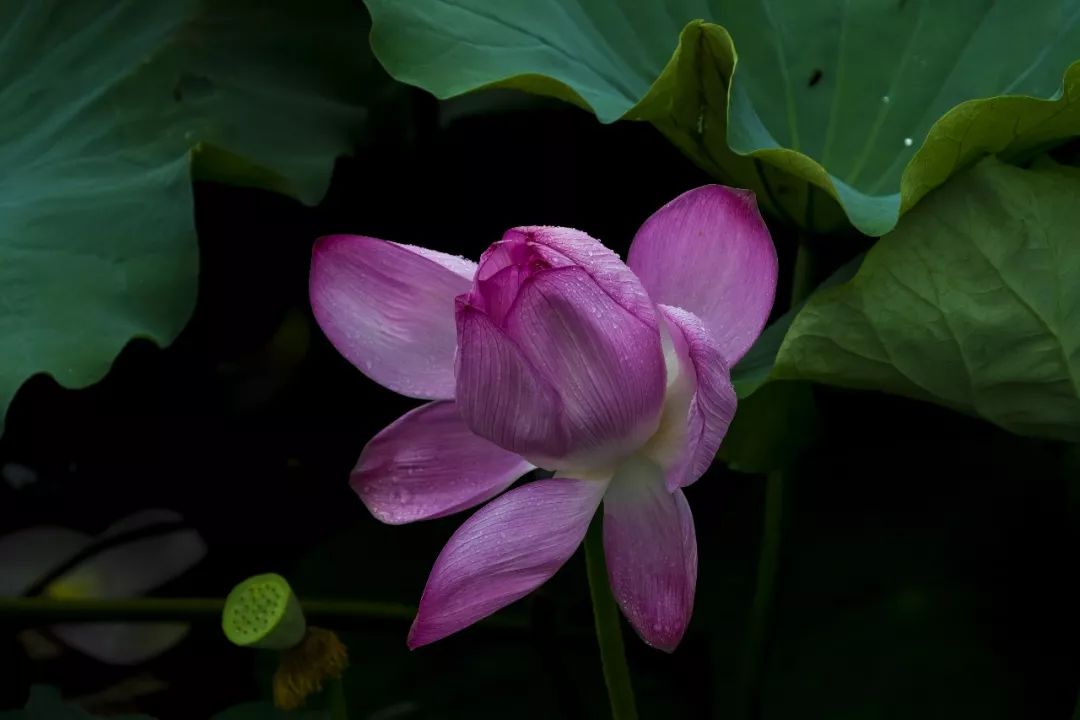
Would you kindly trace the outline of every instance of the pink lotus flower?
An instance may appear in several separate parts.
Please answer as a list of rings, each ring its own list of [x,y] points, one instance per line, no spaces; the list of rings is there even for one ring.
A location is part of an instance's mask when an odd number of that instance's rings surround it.
[[[627,262],[578,229],[527,226],[510,230],[483,254],[478,264],[431,250],[360,236],[331,236],[318,240],[313,255],[309,292],[315,317],[334,346],[371,379],[398,393],[433,401],[410,412],[382,431],[363,449],[350,484],[375,517],[391,525],[440,517],[492,500],[457,529],[435,562],[407,643],[414,648],[441,639],[519,599],[549,579],[575,551],[600,503],[604,502],[603,539],[612,591],[627,619],[646,643],[671,652],[682,638],[692,613],[698,555],[692,517],[681,488],[694,482],[709,467],[736,409],[728,369],[746,352],[761,331],[773,303],[777,271],[776,253],[751,193],[711,184],[685,193],[651,215],[635,236]],[[555,470],[554,478],[533,481],[503,493],[519,477],[537,467]]]

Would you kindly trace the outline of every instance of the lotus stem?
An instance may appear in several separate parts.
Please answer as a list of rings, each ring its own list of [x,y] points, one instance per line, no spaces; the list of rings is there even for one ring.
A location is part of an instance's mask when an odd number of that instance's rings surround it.
[[[220,598],[157,598],[151,597],[104,599],[80,599],[64,600],[36,597],[0,598],[0,622],[7,622],[13,619],[30,623],[83,622],[103,621],[114,622],[164,622],[209,620],[220,621],[225,601]],[[415,613],[415,608],[404,604],[338,600],[314,600],[302,602],[304,615],[323,619],[352,618],[385,619],[411,621]]]
[[[742,709],[738,716],[747,720],[761,716],[762,692],[761,688],[767,647],[769,640],[773,600],[779,562],[783,497],[783,472],[778,470],[767,474],[762,538],[757,571],[755,592],[750,614],[743,673]]]
[[[328,683],[327,689],[330,720],[349,720],[345,695],[344,688],[343,678],[335,678]]]
[[[597,636],[613,720],[637,720],[637,710],[628,666],[626,660],[618,607],[611,592],[604,558],[601,514],[597,513],[587,533],[584,543],[587,571]]]

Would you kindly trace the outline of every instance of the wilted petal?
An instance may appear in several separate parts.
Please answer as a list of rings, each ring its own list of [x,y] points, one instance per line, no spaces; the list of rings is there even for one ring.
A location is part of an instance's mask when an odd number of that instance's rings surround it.
[[[622,308],[582,267],[568,266],[535,274],[523,288],[506,320],[507,332],[541,374],[557,387],[565,412],[565,420],[571,442],[569,466],[588,455],[589,464],[602,464],[634,452],[653,432],[658,424],[666,379],[659,329]]]
[[[573,265],[581,268],[620,306],[647,324],[655,326],[656,321],[653,302],[640,280],[615,253],[600,242],[583,232],[570,228],[546,226],[530,226],[511,229],[504,234],[503,243],[522,243],[533,247],[548,266],[555,268]]]
[[[105,538],[142,530],[156,525],[179,524],[183,522],[182,514],[172,510],[156,508],[137,511],[111,524],[98,537]]]
[[[777,256],[767,228],[761,217],[752,192],[715,185],[708,185],[687,192],[670,202],[648,218],[636,234],[628,256],[628,263],[655,302],[679,307],[700,317],[712,335],[728,366],[732,366],[745,354],[763,328],[773,306],[777,277]]]
[[[427,404],[408,413],[386,428],[366,445],[351,476],[351,485],[374,516],[385,523],[398,524],[448,515],[474,506],[498,494],[533,467],[529,462],[476,435],[466,426],[454,402],[440,401]]]
[[[200,561],[207,552],[206,544],[195,530],[179,528],[170,531],[140,538],[102,550],[60,577],[46,588],[46,593],[55,597],[86,597],[119,598],[140,595],[180,576]],[[151,515],[143,519],[153,519]]]
[[[540,375],[514,342],[483,313],[463,299],[458,302],[457,322],[460,348],[457,359],[457,407],[468,426],[474,433],[493,442],[502,448],[531,459],[562,457],[569,441],[564,425],[562,404],[552,385]]]
[[[679,382],[669,386],[661,428],[645,451],[663,466],[667,473],[667,486],[669,490],[689,485],[698,479],[711,465],[736,411],[737,398],[727,367],[719,349],[701,320],[691,313],[669,306],[659,306],[672,340],[680,368]]]
[[[97,660],[114,665],[135,665],[159,655],[180,642],[190,629],[187,624],[177,623],[70,623],[51,626],[51,631],[68,645]]]
[[[93,538],[83,533],[61,527],[41,526],[17,531],[0,538],[0,597],[15,597],[23,594],[37,582],[88,546],[93,542]]]
[[[454,397],[454,359],[456,336],[453,319],[455,297],[469,289],[475,265],[462,259],[432,251],[361,236],[340,235],[321,238],[314,247],[310,278],[310,299],[316,320],[337,350],[371,379],[403,395],[429,399],[449,399]]]
[[[479,510],[455,532],[437,559],[427,583],[408,640],[409,647],[414,648],[431,643],[466,627],[521,598],[546,581],[565,563],[581,542],[603,494],[605,484],[599,481],[556,478],[529,483],[500,496]]]
[[[626,618],[647,644],[669,652],[673,651],[684,635],[692,614],[697,573],[697,549],[692,515],[681,490],[667,492],[662,470],[656,463],[640,458],[632,458],[621,467],[612,480],[604,499],[603,531],[605,554],[612,591]]]

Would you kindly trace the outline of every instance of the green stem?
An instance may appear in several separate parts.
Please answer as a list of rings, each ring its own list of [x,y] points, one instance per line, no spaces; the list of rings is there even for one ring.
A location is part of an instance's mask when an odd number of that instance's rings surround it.
[[[330,720],[348,720],[348,716],[347,705],[344,690],[343,677],[331,679],[326,690],[328,697]]]
[[[224,606],[224,600],[216,598],[155,598],[151,597],[106,599],[77,599],[65,600],[37,597],[0,598],[0,620],[14,619],[38,622],[120,621],[138,622],[193,621],[220,617]],[[412,620],[416,611],[414,607],[402,604],[355,601],[315,600],[301,603],[307,618],[332,619],[360,617],[378,619]]]
[[[226,601],[219,598],[166,598],[162,597],[59,599],[38,596],[30,597],[0,598],[0,624],[28,626],[64,622],[182,622],[219,621]],[[301,601],[305,618],[329,624],[358,620],[387,620],[409,622],[415,617],[417,607],[406,604],[349,600],[315,600]],[[487,618],[479,624],[483,627],[518,630],[527,629],[528,624],[523,618],[503,615]]]
[[[775,588],[779,563],[783,506],[783,470],[775,469],[766,476],[765,502],[762,535],[757,570],[756,585],[749,618],[743,662],[739,711],[737,717],[748,719],[760,717],[763,679]],[[798,238],[791,288],[790,308],[795,308],[813,292],[816,271],[812,250],[801,233]],[[808,217],[812,212],[812,204],[808,204]]]
[[[811,250],[801,236],[798,241],[791,290],[790,307],[795,307],[811,293],[814,287],[815,268]]]
[[[637,720],[637,714],[631,679],[625,656],[619,612],[610,589],[603,548],[601,516],[598,512],[587,533],[584,543],[587,571],[594,614],[596,634],[599,645],[604,675],[610,702],[613,720]]]
[[[781,538],[781,527],[783,500],[783,471],[776,470],[768,474],[766,481],[765,505],[762,536],[754,597],[750,615],[743,671],[742,709],[738,716],[746,719],[760,717],[761,713],[762,680],[778,566]]]

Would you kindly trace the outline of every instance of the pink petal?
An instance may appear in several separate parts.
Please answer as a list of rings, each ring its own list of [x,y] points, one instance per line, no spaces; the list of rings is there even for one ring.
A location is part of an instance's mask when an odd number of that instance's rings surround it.
[[[571,445],[561,467],[573,465],[585,458],[593,465],[614,461],[636,450],[657,429],[663,400],[666,377],[659,330],[621,307],[582,267],[568,266],[536,274],[522,287],[514,307],[507,316],[507,332],[538,371],[557,389],[563,404]]]
[[[456,256],[422,247],[408,244],[391,242],[390,244],[408,250],[436,263],[449,270],[453,273],[472,282],[478,264],[460,256]]]
[[[439,640],[470,625],[521,598],[548,580],[570,557],[581,542],[603,494],[604,482],[556,478],[529,483],[500,496],[474,514],[453,535],[437,559],[422,596],[418,613],[409,634],[408,645],[413,649]]]
[[[579,266],[619,305],[646,324],[656,326],[654,303],[638,278],[617,254],[584,232],[570,228],[543,226],[530,226],[511,229],[504,234],[503,243],[524,243],[536,249],[538,253],[550,267]]]
[[[714,338],[729,367],[733,366],[749,349],[765,325],[773,304],[777,279],[777,256],[752,192],[715,185],[707,185],[682,194],[649,217],[636,234],[628,256],[628,263],[655,302],[679,307],[700,317]]]
[[[527,269],[517,265],[508,265],[489,277],[477,280],[468,296],[468,302],[484,312],[496,326],[502,327],[508,310],[512,307],[523,281],[531,274]]]
[[[320,239],[314,247],[309,285],[310,299],[315,318],[335,348],[366,375],[387,388],[407,396],[430,399],[452,399],[455,391],[454,360],[456,337],[453,319],[455,297],[469,289],[475,265],[465,260],[437,252],[362,236],[337,235]]]
[[[497,495],[534,467],[519,456],[508,452],[471,432],[465,424],[454,402],[438,401],[424,405],[404,415],[377,435],[365,447],[351,476],[350,484],[373,515],[384,523],[399,524],[444,516],[472,507]]]
[[[681,309],[663,305],[658,307],[665,319],[678,355],[682,373],[688,378],[692,393],[681,417],[665,417],[662,426],[666,423],[686,422],[685,433],[670,433],[676,440],[661,452],[652,454],[667,469],[667,488],[671,490],[692,484],[707,470],[713,461],[736,411],[737,398],[728,369],[719,349],[701,320],[694,315]]]
[[[533,459],[562,457],[569,441],[564,425],[562,404],[551,383],[542,377],[513,341],[482,312],[461,299],[458,305],[457,320],[460,351],[457,358],[457,406],[468,427],[475,433],[506,450]]]
[[[181,623],[71,623],[51,626],[51,631],[68,645],[99,661],[115,665],[136,665],[159,655],[177,644],[186,636],[190,629],[189,625]]]
[[[692,614],[697,573],[697,550],[692,514],[680,489],[670,493],[665,488],[662,469],[656,463],[640,458],[632,458],[621,467],[612,480],[604,499],[603,531],[606,561],[613,594],[628,621],[647,644],[671,653],[684,635]]]

